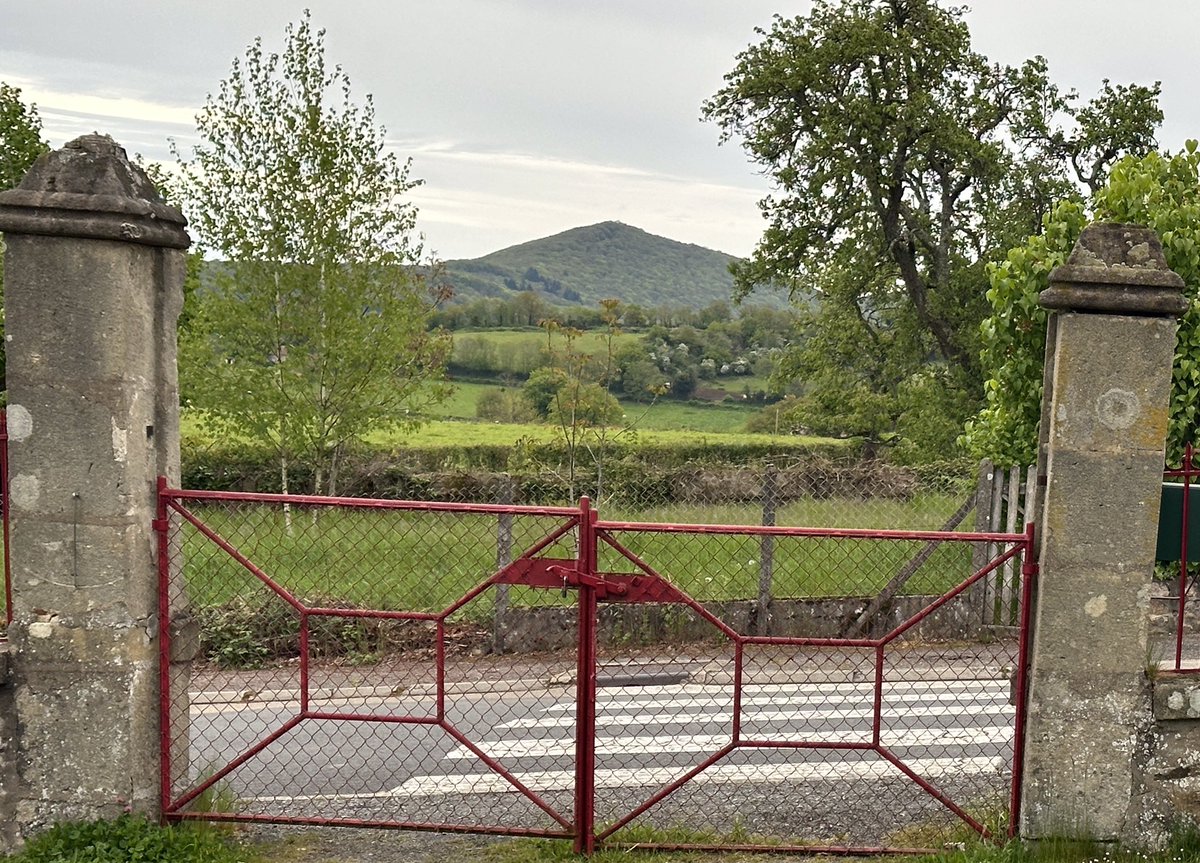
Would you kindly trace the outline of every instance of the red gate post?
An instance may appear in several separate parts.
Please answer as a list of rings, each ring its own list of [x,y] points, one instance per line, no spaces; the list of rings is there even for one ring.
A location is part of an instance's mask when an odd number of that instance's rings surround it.
[[[589,498],[585,496],[580,500],[579,545],[577,555],[577,567],[580,577],[577,600],[578,616],[577,717],[575,804],[575,853],[591,855],[595,847],[594,805],[595,801],[596,657],[596,621],[597,613],[596,590],[592,583],[596,570],[596,511],[592,510]]]
[[[5,627],[13,620],[13,608],[11,574],[11,562],[9,550],[10,531],[9,508],[10,510],[8,478],[9,474],[8,455],[8,437],[7,412],[0,409],[0,520],[0,529],[2,529],[4,586],[5,596]]]

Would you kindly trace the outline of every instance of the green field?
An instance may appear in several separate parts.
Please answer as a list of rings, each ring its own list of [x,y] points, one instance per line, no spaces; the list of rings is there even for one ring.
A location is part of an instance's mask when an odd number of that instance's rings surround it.
[[[561,432],[549,424],[505,424],[477,421],[443,419],[431,421],[413,430],[391,430],[371,432],[365,440],[372,445],[413,449],[461,446],[511,446],[522,440],[555,442]],[[776,436],[735,432],[723,432],[710,428],[687,429],[681,419],[694,410],[698,416],[711,409],[686,405],[666,405],[658,415],[658,422],[663,428],[646,427],[637,433],[637,441],[649,445],[674,445],[693,446],[710,441],[718,441],[732,445],[776,442],[782,447],[793,449],[808,446],[851,446],[852,441],[791,435]],[[216,442],[221,439],[205,430],[197,417],[185,412],[180,420],[183,435],[194,445],[204,445]],[[725,419],[714,424],[725,425]]]
[[[475,331],[468,330],[455,332],[453,362],[468,369],[468,375],[484,375],[511,376],[517,384],[534,369],[546,363],[548,341],[546,333],[535,329],[502,330],[492,329]],[[767,377],[752,375],[727,375],[699,381],[697,389],[706,393],[706,400],[717,401],[725,397],[741,399],[743,395],[768,391]],[[583,333],[574,343],[575,351],[603,360],[609,349],[604,331],[589,330]],[[613,338],[612,349],[614,353],[629,345],[636,344],[644,337],[639,333],[621,333]],[[561,337],[555,337],[554,350],[563,351],[564,343]],[[487,345],[481,352],[480,345]]]
[[[472,350],[473,343],[486,343],[490,349],[490,354],[495,360],[494,372],[526,375],[534,368],[545,363],[545,356],[549,343],[547,333],[539,329],[500,330],[491,329],[477,331],[465,330],[455,332],[453,362],[470,364],[472,355],[478,357],[479,353]],[[591,330],[583,333],[574,342],[574,350],[602,359],[608,352],[607,338],[603,332]],[[643,337],[636,333],[622,333],[613,337],[612,349],[614,353],[629,344],[635,344]],[[553,341],[553,349],[558,352],[565,349],[564,337],[556,335]]]
[[[415,611],[441,611],[496,569],[498,524],[496,515],[348,509],[293,509],[290,530],[279,507],[255,504],[235,506],[205,505],[191,507],[203,521],[291,593],[312,604]],[[773,594],[779,598],[875,595],[923,543],[910,541],[781,537],[774,540]],[[755,598],[758,591],[763,540],[755,536],[623,531],[612,537],[694,598],[709,601]],[[232,600],[270,599],[268,588],[192,526],[185,525],[182,557],[190,599],[199,606],[221,605]],[[601,516],[614,521],[630,520],[754,524],[762,515],[755,506],[667,507],[652,510],[603,512]],[[905,592],[920,594],[943,592],[967,576],[971,546],[961,543],[943,544],[908,584]],[[780,510],[779,523],[793,525],[846,524],[847,500],[798,501]],[[890,512],[860,508],[864,522],[869,511],[895,528],[924,526],[930,504],[949,512],[958,502],[944,495],[937,500],[894,504]],[[565,517],[519,515],[513,521],[513,552],[529,548],[565,521]],[[565,604],[557,592],[514,587],[513,605]],[[601,544],[599,562],[601,570],[635,572],[635,568],[610,546]],[[543,556],[574,558],[574,539],[568,534]]]
[[[675,430],[711,433],[738,433],[756,410],[752,406],[736,404],[706,404],[662,400],[651,404],[632,402],[622,402],[628,425],[640,430]],[[431,410],[432,414],[440,419],[454,419],[473,420],[476,415],[476,404],[481,395],[500,387],[496,385],[471,382],[457,382],[451,397]]]

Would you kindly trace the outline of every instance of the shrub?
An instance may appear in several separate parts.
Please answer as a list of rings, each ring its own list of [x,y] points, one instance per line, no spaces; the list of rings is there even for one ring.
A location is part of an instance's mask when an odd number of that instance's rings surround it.
[[[538,415],[532,404],[520,390],[514,390],[502,387],[498,389],[488,389],[479,396],[476,402],[476,416],[480,419],[508,423],[528,423],[537,421]]]

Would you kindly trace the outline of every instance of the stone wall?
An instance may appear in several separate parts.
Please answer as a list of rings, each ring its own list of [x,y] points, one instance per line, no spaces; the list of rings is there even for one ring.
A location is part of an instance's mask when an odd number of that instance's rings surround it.
[[[1152,696],[1152,711],[1148,719],[1150,729],[1141,754],[1139,782],[1141,794],[1140,818],[1143,832],[1152,836],[1161,834],[1184,820],[1200,825],[1200,675],[1162,672],[1147,686]]]

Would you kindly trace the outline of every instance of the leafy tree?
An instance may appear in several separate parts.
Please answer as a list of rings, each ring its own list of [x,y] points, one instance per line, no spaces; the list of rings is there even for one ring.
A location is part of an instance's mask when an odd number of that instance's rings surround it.
[[[595,500],[601,500],[604,492],[606,459],[612,442],[618,438],[627,438],[635,434],[633,424],[627,424],[622,407],[610,390],[620,373],[617,363],[617,338],[621,335],[620,322],[621,310],[617,300],[605,299],[600,302],[602,319],[606,326],[602,342],[603,354],[591,354],[581,350],[579,343],[580,331],[562,326],[552,319],[541,322],[547,334],[547,353],[552,365],[531,375],[525,390],[538,411],[547,396],[545,417],[558,427],[564,445],[569,498],[574,500],[579,486],[582,456],[586,453],[595,469]]]
[[[420,406],[445,394],[438,385],[450,340],[425,326],[439,295],[414,268],[421,250],[412,240],[416,211],[404,198],[416,183],[408,178],[409,166],[385,151],[384,130],[376,125],[370,96],[359,106],[352,101],[349,79],[339,66],[326,67],[322,31],[313,31],[307,11],[298,24],[288,26],[283,54],[265,53],[260,38],[250,45],[196,119],[202,142],[187,160],[175,150],[180,167],[179,196],[206,253],[223,258],[210,287],[198,293],[193,319],[183,342],[183,372],[192,403],[213,428],[270,443],[279,453],[283,489],[287,490],[288,459],[299,459],[313,467],[315,492],[336,493],[338,461],[349,445],[373,429],[414,424]]]
[[[511,389],[507,387],[489,388],[478,396],[476,403],[476,416],[481,419],[504,423],[525,423],[534,421],[539,418],[533,407],[520,389]]]
[[[22,180],[37,157],[48,150],[48,144],[42,138],[42,124],[35,105],[24,103],[21,98],[21,90],[4,82],[0,82],[0,190],[13,188]]]
[[[23,178],[39,155],[48,150],[48,144],[41,138],[42,130],[41,121],[34,104],[27,105],[21,100],[21,90],[0,81],[0,191],[15,187]],[[0,329],[3,325],[3,312],[2,308],[4,247],[2,235],[0,238]],[[3,341],[0,339],[0,389],[4,389],[5,356]]]
[[[1097,98],[1080,107],[1075,93],[1062,93],[1049,81],[1045,60],[1037,57],[1016,68],[991,64],[973,49],[961,9],[939,7],[934,0],[817,0],[809,16],[775,20],[760,42],[741,53],[723,88],[703,106],[703,115],[721,126],[723,143],[737,136],[777,189],[759,204],[769,224],[751,258],[733,266],[738,292],[743,296],[758,284],[787,289],[800,310],[806,338],[784,368],[809,383],[809,413],[824,413],[832,426],[877,437],[895,431],[913,390],[921,390],[932,363],[942,384],[967,397],[943,400],[942,408],[967,413],[909,427],[942,433],[925,447],[942,456],[954,441],[940,436],[966,416],[982,381],[978,352],[979,323],[986,314],[985,265],[1036,228],[1052,201],[1073,193],[1076,182],[1095,183],[1120,154],[1150,149],[1160,116],[1157,87],[1105,85]],[[850,427],[869,418],[871,428]]]
[[[977,455],[990,457],[1001,465],[1030,464],[1035,459],[1041,405],[1047,313],[1038,303],[1038,294],[1048,286],[1050,270],[1065,262],[1090,215],[1078,202],[1062,201],[1046,216],[1043,233],[1010,250],[1004,261],[990,268],[991,287],[987,296],[994,312],[982,323],[983,363],[988,375],[985,406],[967,428],[965,441]],[[1195,141],[1189,141],[1184,151],[1175,155],[1152,153],[1142,158],[1125,157],[1113,167],[1108,184],[1098,190],[1092,202],[1091,219],[1142,224],[1155,230],[1161,238],[1167,264],[1183,278],[1191,304],[1181,320],[1176,342],[1168,435],[1168,457],[1177,460],[1187,442],[1196,443],[1200,403],[1200,154]]]
[[[645,349],[639,346],[633,346],[622,350],[619,354],[620,376],[621,391],[627,399],[644,402],[650,402],[666,394],[669,390],[670,380],[659,368],[656,364],[647,357]]]
[[[560,390],[567,384],[568,375],[563,369],[553,366],[544,366],[532,371],[522,388],[523,397],[527,400],[538,417],[547,420]]]
[[[491,341],[481,336],[468,336],[455,339],[451,365],[474,372],[492,373],[502,370],[495,344]]]

